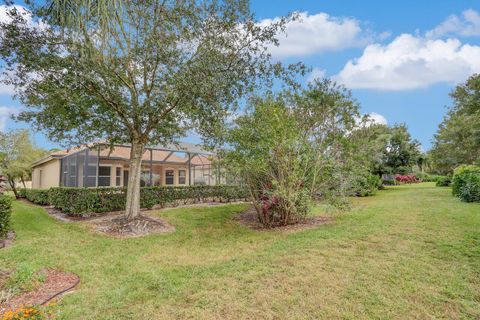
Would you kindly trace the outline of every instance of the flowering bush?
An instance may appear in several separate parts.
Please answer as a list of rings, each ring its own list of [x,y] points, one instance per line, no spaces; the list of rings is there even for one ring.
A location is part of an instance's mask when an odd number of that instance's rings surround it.
[[[407,184],[412,183],[418,183],[422,181],[414,175],[396,175],[395,178],[395,180],[399,183]]]
[[[53,319],[53,314],[52,305],[48,305],[47,307],[42,308],[34,306],[21,307],[15,310],[8,311],[4,313],[1,319],[4,320],[38,320]]]

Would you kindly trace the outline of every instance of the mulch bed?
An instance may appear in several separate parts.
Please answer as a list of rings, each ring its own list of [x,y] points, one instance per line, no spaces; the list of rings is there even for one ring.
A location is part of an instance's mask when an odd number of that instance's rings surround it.
[[[69,273],[53,269],[45,269],[41,271],[46,273],[45,281],[37,288],[32,291],[23,293],[8,300],[0,306],[0,315],[8,311],[17,309],[23,306],[44,305],[59,298],[68,292],[72,291],[78,284],[80,280],[79,276],[73,273]]]
[[[6,238],[2,240],[0,240],[0,249],[8,247],[12,245],[16,237],[16,235],[14,231],[9,231],[7,234]]]
[[[252,229],[259,231],[290,231],[292,232],[305,230],[314,228],[321,225],[327,224],[332,222],[332,218],[319,216],[307,217],[306,219],[302,220],[295,224],[274,226],[269,228],[265,227],[258,219],[258,216],[255,208],[252,207],[247,210],[234,216],[234,220]]]
[[[133,220],[129,221],[122,215],[111,216],[111,215],[91,220],[88,223],[98,232],[117,237],[138,237],[152,234],[171,233],[175,231],[175,227],[169,224],[161,218],[144,215],[141,215]]]

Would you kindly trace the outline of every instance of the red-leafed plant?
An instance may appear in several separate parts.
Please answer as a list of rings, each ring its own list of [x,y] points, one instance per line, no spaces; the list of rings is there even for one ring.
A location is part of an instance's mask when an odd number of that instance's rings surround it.
[[[397,175],[396,174],[395,179],[398,183],[408,184],[413,183],[417,183],[421,182],[421,179],[420,179],[414,175]]]

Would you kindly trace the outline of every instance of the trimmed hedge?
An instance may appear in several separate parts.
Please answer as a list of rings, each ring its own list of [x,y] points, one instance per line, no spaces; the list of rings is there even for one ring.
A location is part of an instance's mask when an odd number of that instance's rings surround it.
[[[463,165],[455,169],[454,174],[452,180],[452,191],[453,195],[459,197],[462,201],[469,202],[480,202],[480,167],[473,165]]]
[[[25,196],[25,198],[32,202],[36,204],[42,205],[46,205],[50,204],[49,197],[49,190],[47,189],[22,189],[22,193],[19,193],[20,197]]]
[[[5,238],[10,227],[11,209],[11,197],[10,197],[6,195],[0,195],[0,240]]]
[[[49,201],[51,205],[65,213],[71,215],[85,215],[91,213],[100,213],[125,209],[126,197],[126,188],[85,188],[57,187],[49,189]],[[248,198],[247,190],[241,186],[196,186],[174,187],[142,187],[140,204],[142,208],[149,209],[156,205],[164,206],[167,204],[187,203],[188,201],[199,202],[210,200],[221,202],[228,202],[233,200],[244,199]]]

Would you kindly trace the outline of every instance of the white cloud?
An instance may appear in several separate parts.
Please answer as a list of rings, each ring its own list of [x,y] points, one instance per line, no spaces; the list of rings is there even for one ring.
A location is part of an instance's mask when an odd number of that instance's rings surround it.
[[[332,78],[350,88],[376,89],[383,90],[407,90],[427,87],[436,83],[457,83],[464,80],[473,73],[480,72],[480,47],[462,43],[457,39],[449,39],[445,40],[425,38],[408,34],[402,34],[386,45],[378,44],[372,44],[366,47],[361,57],[348,61],[342,70]]]
[[[382,115],[374,112],[368,114],[370,121],[373,124],[378,124],[387,125],[388,123],[387,119]]]
[[[455,15],[451,15],[439,25],[426,33],[426,37],[431,38],[439,38],[439,37],[456,35],[465,36],[480,36],[480,16],[478,12],[474,10],[470,9],[463,12],[461,17]]]
[[[273,56],[277,58],[298,57],[321,53],[327,51],[333,51],[347,48],[363,46],[370,42],[374,37],[371,32],[362,29],[360,21],[354,18],[343,18],[333,17],[325,13],[321,13],[310,15],[306,12],[298,12],[299,19],[291,22],[286,27],[286,34],[280,34],[279,39],[280,45],[277,47],[273,46],[269,49]],[[260,25],[268,25],[279,20],[279,18],[261,20]],[[382,38],[386,35],[382,33]]]
[[[312,72],[310,74],[307,79],[308,82],[312,82],[315,80],[320,80],[324,78],[326,74],[326,70],[318,68],[313,68]]]
[[[1,132],[5,131],[7,122],[10,117],[19,113],[19,109],[17,108],[12,107],[0,106],[0,130]]]

